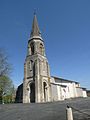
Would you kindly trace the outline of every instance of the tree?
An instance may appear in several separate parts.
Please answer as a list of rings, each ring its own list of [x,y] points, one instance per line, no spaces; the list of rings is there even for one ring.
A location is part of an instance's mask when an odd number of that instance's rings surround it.
[[[0,101],[2,102],[4,97],[9,96],[11,96],[13,91],[12,92],[13,88],[13,85],[11,80],[9,76],[10,76],[11,68],[11,66],[8,61],[8,58],[4,52],[0,49]]]
[[[10,95],[12,91],[12,86],[13,88],[12,82],[8,76],[1,76],[0,79],[0,98],[2,103],[3,97],[3,96]]]
[[[12,87],[10,85],[9,92],[7,92],[7,93],[3,95],[3,102],[6,103],[14,103],[15,101],[16,93],[16,89],[14,88],[14,84]]]
[[[11,70],[11,66],[8,61],[8,58],[4,52],[0,49],[0,76],[5,76],[9,75],[9,74]]]

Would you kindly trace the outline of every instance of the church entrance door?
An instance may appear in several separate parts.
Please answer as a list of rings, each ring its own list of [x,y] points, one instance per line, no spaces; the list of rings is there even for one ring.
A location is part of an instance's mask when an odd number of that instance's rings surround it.
[[[30,101],[31,103],[35,102],[35,83],[33,82],[31,83],[30,84]]]
[[[44,102],[48,101],[47,100],[47,86],[46,82],[43,82],[44,94]]]

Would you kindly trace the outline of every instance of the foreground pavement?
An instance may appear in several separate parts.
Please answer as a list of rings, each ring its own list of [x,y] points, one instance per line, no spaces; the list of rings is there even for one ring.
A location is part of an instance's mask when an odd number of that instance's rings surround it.
[[[87,114],[82,114],[82,112],[86,113],[90,115],[90,98],[79,98],[77,99],[67,100],[59,102],[47,103],[41,103],[35,104],[37,103],[29,104],[8,104],[0,105],[0,120],[66,120],[66,106],[68,105],[73,107],[74,109],[73,110],[74,120],[90,120],[90,116],[86,115]],[[74,110],[76,109],[77,109],[78,110]],[[79,110],[81,111],[76,111]]]

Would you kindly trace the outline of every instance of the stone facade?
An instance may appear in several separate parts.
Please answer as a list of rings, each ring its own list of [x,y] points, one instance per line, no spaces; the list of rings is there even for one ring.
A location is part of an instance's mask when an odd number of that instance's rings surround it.
[[[18,90],[20,92],[16,92],[19,94],[17,95],[22,95],[21,93],[23,92],[23,98],[22,96],[16,97],[19,99],[16,101],[21,101],[24,103],[28,103],[37,102],[35,103],[43,102],[47,102],[54,101],[63,100],[71,98],[80,97],[87,97],[86,90],[86,89],[81,88],[79,83],[71,80],[67,80],[62,78],[55,77],[51,77],[50,74],[50,70],[47,58],[46,57],[44,43],[42,38],[41,35],[38,25],[36,15],[34,15],[34,16],[30,38],[28,41],[27,53],[24,65],[24,78],[22,87],[19,87]]]
[[[86,89],[81,87],[80,88],[80,84],[78,82],[74,81],[61,78],[56,77],[52,76],[54,77],[51,77],[51,83],[52,97],[52,101],[55,101],[69,99],[79,97],[87,97]]]
[[[21,86],[18,86],[16,93],[16,95],[15,102],[18,103],[22,103],[23,101],[23,84],[19,85]]]
[[[32,30],[30,38],[28,42],[28,50],[24,66],[24,72],[23,89],[23,103],[38,102],[46,102],[51,101],[51,94],[50,77],[50,73],[48,61],[45,54],[45,49],[43,40],[40,33],[36,17],[36,16],[35,14],[33,21]]]

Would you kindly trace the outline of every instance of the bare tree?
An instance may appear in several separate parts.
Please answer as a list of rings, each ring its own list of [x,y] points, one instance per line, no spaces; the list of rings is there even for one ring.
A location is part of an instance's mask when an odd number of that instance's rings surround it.
[[[6,76],[10,73],[11,69],[11,66],[8,61],[8,58],[4,52],[0,49],[0,76]]]

